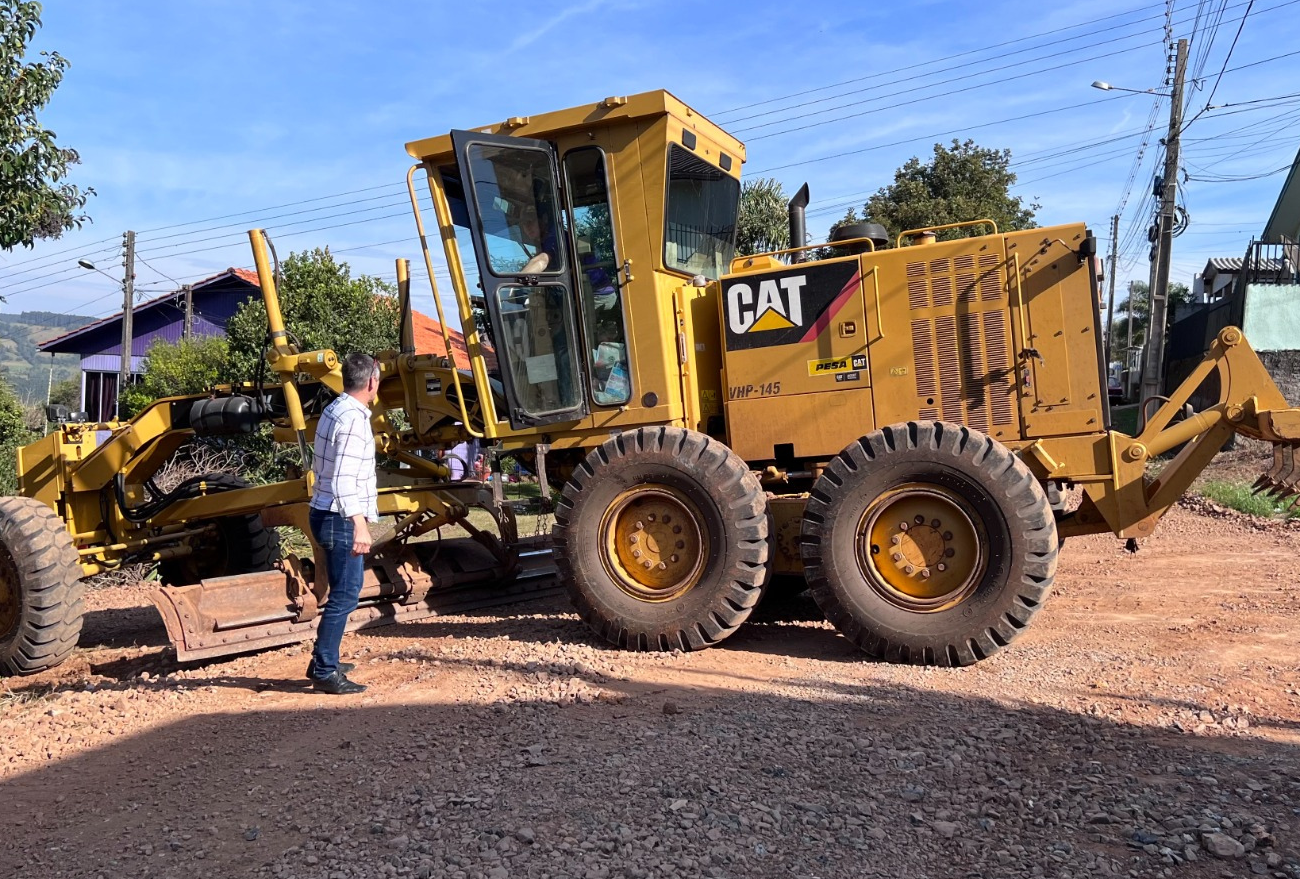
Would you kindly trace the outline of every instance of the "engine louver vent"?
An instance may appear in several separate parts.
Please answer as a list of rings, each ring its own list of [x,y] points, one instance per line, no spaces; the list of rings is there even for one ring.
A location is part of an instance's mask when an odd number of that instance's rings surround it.
[[[1016,423],[1016,380],[1012,367],[1005,265],[997,254],[964,253],[945,258],[908,263],[906,269],[909,304],[912,312],[911,326],[919,416],[924,419],[941,418],[985,431]]]

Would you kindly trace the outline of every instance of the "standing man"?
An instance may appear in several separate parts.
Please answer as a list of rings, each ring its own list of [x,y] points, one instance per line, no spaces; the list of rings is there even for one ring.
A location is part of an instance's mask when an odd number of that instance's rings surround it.
[[[310,504],[310,525],[314,539],[325,552],[325,572],[329,585],[328,599],[321,612],[316,643],[306,674],[317,691],[338,695],[364,692],[366,686],[350,681],[345,674],[355,666],[340,662],[340,644],[350,613],[356,608],[364,574],[364,557],[372,545],[368,522],[378,521],[374,436],[371,429],[369,407],[379,393],[379,366],[372,357],[355,352],[343,360],[342,369],[344,393],[327,406],[319,420],[315,436],[313,467],[316,479]]]

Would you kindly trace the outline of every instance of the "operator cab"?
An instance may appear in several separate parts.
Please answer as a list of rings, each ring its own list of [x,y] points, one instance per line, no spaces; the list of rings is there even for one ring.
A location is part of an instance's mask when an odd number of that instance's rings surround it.
[[[553,113],[408,144],[408,153],[421,159],[435,192],[441,190],[455,234],[454,247],[459,254],[482,333],[495,348],[506,415],[513,431],[551,424],[576,424],[594,416],[602,424],[615,425],[626,410],[680,405],[681,385],[676,363],[667,360],[661,341],[678,337],[670,300],[656,297],[656,289],[683,285],[696,275],[719,278],[731,259],[739,195],[739,145],[697,116],[688,126],[672,117],[694,115],[664,91]],[[643,168],[648,149],[662,150],[663,165]],[[637,361],[633,338],[655,340]],[[706,146],[725,138],[729,154],[720,169],[721,151]],[[712,142],[689,129],[707,124]]]

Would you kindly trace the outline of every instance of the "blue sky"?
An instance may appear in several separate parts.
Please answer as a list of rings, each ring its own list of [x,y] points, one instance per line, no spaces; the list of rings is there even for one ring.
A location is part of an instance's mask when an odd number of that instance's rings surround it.
[[[1114,0],[1053,4],[1022,2],[877,4],[756,2],[741,6],[643,0],[495,3],[200,0],[49,0],[34,48],[58,50],[73,64],[41,121],[83,157],[71,179],[98,192],[87,207],[95,222],[58,240],[0,255],[0,308],[60,310],[99,316],[121,310],[120,292],[109,278],[75,267],[82,257],[120,278],[122,231],[137,230],[137,281],[143,299],[233,266],[252,266],[245,230],[265,225],[282,253],[328,245],[357,272],[392,278],[394,257],[420,260],[403,184],[408,140],[657,88],[667,88],[747,143],[746,176],[776,176],[791,195],[805,180],[811,185],[809,232],[819,238],[850,204],[859,206],[908,159],[956,137],[1012,152],[1018,194],[1038,204],[1042,224],[1086,220],[1109,249],[1109,219],[1122,205],[1120,282],[1146,279],[1151,180],[1170,113],[1167,98],[1090,88],[1095,79],[1138,90],[1165,88],[1165,31],[1192,39],[1188,117],[1213,102],[1184,132],[1185,202],[1191,225],[1175,243],[1172,279],[1190,284],[1209,256],[1240,256],[1268,219],[1285,174],[1300,143],[1300,0],[1221,0],[1167,4]],[[417,291],[417,308],[432,313],[426,281]]]

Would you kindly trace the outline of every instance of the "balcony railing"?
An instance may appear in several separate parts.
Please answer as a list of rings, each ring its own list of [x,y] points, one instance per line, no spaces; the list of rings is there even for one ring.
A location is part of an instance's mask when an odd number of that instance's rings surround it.
[[[1242,290],[1247,286],[1253,284],[1282,285],[1287,284],[1300,284],[1300,245],[1293,243],[1276,243],[1252,241],[1245,254],[1242,269],[1236,281],[1238,291]]]

